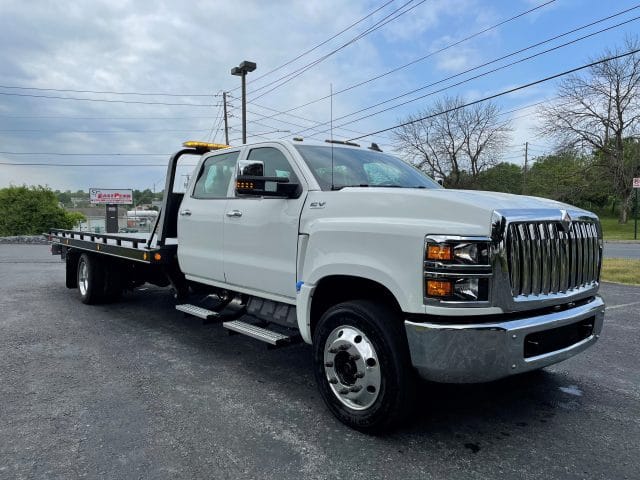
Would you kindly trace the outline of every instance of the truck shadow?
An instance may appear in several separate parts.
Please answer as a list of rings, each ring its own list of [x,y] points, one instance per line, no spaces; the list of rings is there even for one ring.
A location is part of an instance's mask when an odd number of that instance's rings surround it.
[[[526,436],[527,428],[551,429],[559,421],[555,416],[580,407],[581,393],[571,395],[562,390],[577,382],[565,373],[542,370],[519,375],[485,384],[453,385],[419,381],[417,387],[417,405],[409,422],[392,436],[403,443],[409,438],[427,438],[460,443],[471,453],[477,453],[481,445],[498,443],[511,437]],[[328,423],[349,432],[324,407],[313,378],[310,346],[302,344],[269,351],[262,343],[240,335],[230,336],[220,325],[203,325],[199,319],[185,316],[173,309],[174,301],[166,290],[150,289],[126,296],[123,303],[111,305],[106,308],[131,311],[129,322],[149,328],[165,331],[173,342],[179,342],[196,352],[201,363],[236,362],[251,382],[258,382],[270,390],[296,401],[303,401]]]

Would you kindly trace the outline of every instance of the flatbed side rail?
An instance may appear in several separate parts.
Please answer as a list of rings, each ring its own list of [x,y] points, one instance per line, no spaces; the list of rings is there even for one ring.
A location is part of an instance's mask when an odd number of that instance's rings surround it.
[[[147,239],[133,237],[58,229],[51,229],[47,235],[50,242],[56,244],[117,257],[149,264],[162,264],[169,263],[175,255],[177,245],[165,245],[151,248],[147,247]]]

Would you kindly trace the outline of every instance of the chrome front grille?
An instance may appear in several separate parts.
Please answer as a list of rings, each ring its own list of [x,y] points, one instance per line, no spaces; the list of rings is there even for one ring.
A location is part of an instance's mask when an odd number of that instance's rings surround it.
[[[531,221],[509,223],[507,230],[507,261],[512,297],[517,297],[533,295],[547,295],[570,291],[578,288],[593,286],[598,282],[601,252],[597,223],[592,220],[585,221],[581,220],[571,222],[565,226],[559,221]]]

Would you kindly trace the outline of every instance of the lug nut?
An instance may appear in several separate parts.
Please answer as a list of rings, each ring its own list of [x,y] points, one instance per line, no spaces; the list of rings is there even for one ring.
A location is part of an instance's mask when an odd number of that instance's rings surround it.
[[[332,349],[329,349],[329,353],[334,354],[338,353],[338,349],[334,348],[330,348]]]
[[[349,349],[351,347],[347,344],[342,344],[344,345],[340,345],[339,348],[340,350],[345,351]]]
[[[360,391],[361,389],[362,391],[362,386],[361,386],[357,385],[359,386],[354,386],[350,387],[350,391],[355,393]]]
[[[330,361],[325,363],[325,367],[329,367],[330,368],[334,366],[334,363]]]
[[[360,360],[361,358],[361,356],[356,354],[355,355],[351,355],[350,359],[354,361]]]
[[[343,389],[340,389],[338,393],[342,395],[345,395],[349,393],[349,389],[345,388],[341,388]]]
[[[355,375],[355,377],[360,379],[365,377],[363,372],[357,372]]]
[[[338,382],[337,378],[334,377],[334,378],[329,379],[329,383],[332,384],[337,384]]]

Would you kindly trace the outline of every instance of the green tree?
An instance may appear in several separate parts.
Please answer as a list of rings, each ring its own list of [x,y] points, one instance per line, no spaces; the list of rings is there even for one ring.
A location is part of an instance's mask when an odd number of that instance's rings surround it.
[[[61,192],[57,191],[55,192],[59,202],[63,204],[64,206],[69,207],[67,206],[72,206],[72,201],[70,192]]]
[[[0,236],[27,235],[40,234],[51,228],[72,228],[78,221],[85,217],[81,214],[67,212],[58,205],[58,199],[53,191],[46,187],[40,186],[33,186],[29,187],[23,186],[12,186],[0,190]]]
[[[134,200],[135,206],[140,205],[151,204],[154,198],[154,193],[148,188],[142,191],[138,190],[133,191]]]
[[[481,190],[518,194],[522,192],[523,171],[521,167],[512,163],[502,162],[480,173],[477,182],[477,188]]]
[[[603,169],[599,163],[597,157],[589,155],[581,155],[572,150],[566,150],[536,158],[526,177],[527,190],[530,195],[548,198],[586,208],[604,207],[612,193],[611,186]]]

